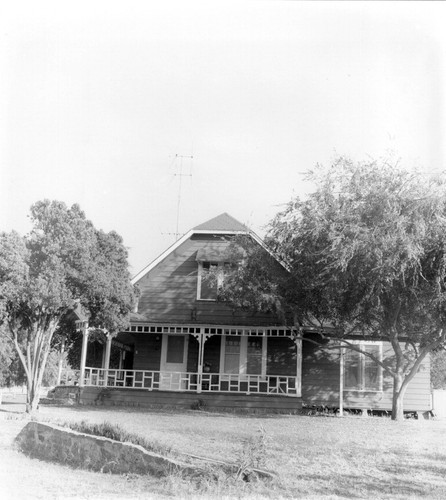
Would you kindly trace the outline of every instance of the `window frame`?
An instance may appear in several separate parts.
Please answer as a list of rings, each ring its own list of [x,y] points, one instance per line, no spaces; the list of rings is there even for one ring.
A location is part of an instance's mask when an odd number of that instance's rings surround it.
[[[248,359],[248,342],[249,336],[235,336],[240,339],[239,366],[238,375],[246,375],[259,376],[263,381],[266,377],[267,367],[267,337],[265,336],[254,337],[252,338],[260,339],[262,343],[261,366],[261,371],[257,374],[247,373]],[[222,335],[220,347],[220,372],[223,376],[231,374],[225,371],[226,343],[226,338],[231,338],[231,336]]]
[[[196,300],[202,301],[213,302],[217,302],[217,297],[218,289],[222,286],[223,282],[223,272],[225,264],[224,262],[208,261],[198,261],[197,286],[197,293]],[[204,264],[208,263],[209,267],[216,266],[218,271],[217,287],[215,291],[215,298],[205,298],[201,297],[202,287],[202,279],[204,272]]]
[[[381,365],[377,363],[378,373],[378,388],[372,388],[365,385],[366,380],[365,379],[366,359],[372,360],[363,353],[343,346],[344,354],[342,357],[343,363],[343,387],[345,391],[354,392],[372,392],[379,393],[383,392],[383,369]],[[358,356],[359,374],[359,385],[354,387],[346,385],[347,367],[345,353],[348,351]],[[382,363],[383,357],[383,342],[379,341],[354,341],[350,344],[356,345],[361,349],[365,349],[366,346],[371,345],[379,348],[379,354],[378,358]]]

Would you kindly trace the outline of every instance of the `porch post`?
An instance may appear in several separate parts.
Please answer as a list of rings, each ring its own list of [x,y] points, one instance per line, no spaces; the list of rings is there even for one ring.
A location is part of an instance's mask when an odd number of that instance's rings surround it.
[[[210,335],[204,333],[200,331],[200,333],[193,336],[198,340],[199,346],[198,359],[197,382],[197,393],[202,393],[202,377],[203,373],[204,355],[204,346]]]
[[[199,345],[198,365],[197,386],[197,393],[201,393],[202,391],[202,378],[203,370],[204,348],[204,335],[201,331],[199,335],[197,338]]]
[[[104,383],[106,387],[108,384],[108,373],[110,361],[111,347],[113,335],[110,332],[106,332],[106,341],[105,352],[105,356],[103,360],[104,378]]]
[[[83,338],[82,343],[81,358],[80,373],[80,377],[79,384],[81,387],[84,386],[85,370],[86,359],[88,343],[89,330],[88,327],[88,322],[84,321],[86,322],[83,322],[81,327]]]
[[[302,397],[302,388],[301,390],[302,384],[302,338],[294,338],[294,342],[296,346],[296,393],[297,397]]]
[[[341,345],[340,348],[340,370],[339,391],[339,416],[343,417],[343,413],[344,385],[344,349]]]
[[[63,367],[63,363],[65,347],[65,337],[63,337],[61,342],[60,355],[58,365],[58,373],[57,378],[56,385],[59,386],[61,382],[62,371]]]

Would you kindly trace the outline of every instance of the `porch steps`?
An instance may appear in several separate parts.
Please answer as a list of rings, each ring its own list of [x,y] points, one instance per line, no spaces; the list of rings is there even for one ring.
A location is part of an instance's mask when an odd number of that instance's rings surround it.
[[[83,387],[80,394],[80,404],[89,405],[119,406],[155,408],[200,409],[211,411],[228,411],[260,413],[298,413],[302,407],[302,398],[271,395],[263,395],[223,393],[199,393],[164,391],[150,391],[143,389],[106,388],[90,387]]]

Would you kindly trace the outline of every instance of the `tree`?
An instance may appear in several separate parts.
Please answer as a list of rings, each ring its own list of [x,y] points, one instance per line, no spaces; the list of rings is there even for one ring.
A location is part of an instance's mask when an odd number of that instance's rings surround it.
[[[393,379],[392,419],[403,419],[403,400],[407,387],[427,355],[443,346],[446,340],[446,186],[443,177],[429,178],[419,173],[412,173],[384,160],[356,163],[346,158],[340,158],[327,168],[319,166],[307,176],[316,188],[305,200],[294,199],[271,221],[265,242],[290,270],[286,275],[274,271],[268,258],[262,260],[256,252],[245,251],[246,259],[226,279],[220,295],[238,305],[245,305],[250,287],[248,278],[257,269],[262,280],[254,288],[259,291],[251,301],[251,306],[292,311],[296,327],[312,326],[351,349],[361,352],[379,364]],[[394,363],[390,366],[349,340],[354,335],[367,339],[390,341],[394,352]]]
[[[4,329],[0,325],[0,387],[9,387],[17,385],[23,385],[25,381],[23,368],[21,364],[12,342],[8,339],[4,333]]]
[[[435,389],[446,390],[446,350],[442,349],[433,354],[432,358],[431,375],[431,380],[432,388]]]
[[[69,313],[79,304],[90,313],[90,325],[104,327],[110,331],[117,331],[127,325],[129,313],[133,307],[134,293],[128,269],[127,253],[120,236],[113,232],[106,233],[96,229],[76,204],[69,208],[62,202],[45,200],[35,203],[31,208],[32,232],[23,238],[16,232],[0,233],[0,320],[14,345],[24,369],[27,381],[27,412],[34,412],[37,408],[39,393],[53,337]]]

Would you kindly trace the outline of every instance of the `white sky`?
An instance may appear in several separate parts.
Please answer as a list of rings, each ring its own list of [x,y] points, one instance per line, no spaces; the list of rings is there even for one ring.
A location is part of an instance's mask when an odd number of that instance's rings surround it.
[[[3,2],[0,7],[0,230],[16,229],[23,234],[29,230],[28,211],[33,202],[46,198],[79,203],[96,227],[120,233],[129,249],[133,275],[173,243],[176,226],[180,167],[193,177],[183,177],[179,227],[181,233],[225,211],[262,235],[262,228],[293,195],[306,193],[301,173],[318,163],[328,163],[338,153],[361,159],[380,156],[393,149],[408,167],[418,166],[429,171],[446,169],[445,117],[446,7],[444,2],[198,2],[61,2]],[[194,156],[193,160],[178,158],[174,155]]]

